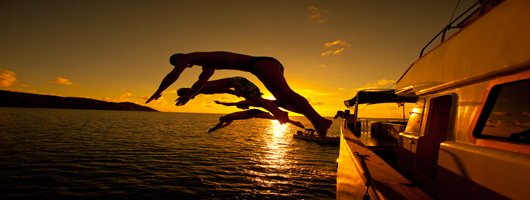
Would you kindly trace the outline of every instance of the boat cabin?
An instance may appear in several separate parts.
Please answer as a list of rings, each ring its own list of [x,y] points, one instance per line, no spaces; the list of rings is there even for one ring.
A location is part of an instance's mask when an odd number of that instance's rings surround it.
[[[355,138],[343,125],[337,183],[337,199],[392,199],[402,197],[406,199],[420,199],[428,197],[436,199],[530,199],[530,152],[530,13],[530,0],[506,0],[504,1],[478,1],[475,7],[468,10],[471,14],[456,26],[448,25],[439,35],[444,35],[446,28],[459,28],[457,32],[426,53],[422,52],[419,59],[410,66],[397,82],[395,94],[401,97],[417,97],[405,129],[399,133],[395,165],[382,169],[380,168],[389,162],[381,163],[376,155],[364,150],[362,145],[355,142]],[[384,178],[389,175],[396,179]]]

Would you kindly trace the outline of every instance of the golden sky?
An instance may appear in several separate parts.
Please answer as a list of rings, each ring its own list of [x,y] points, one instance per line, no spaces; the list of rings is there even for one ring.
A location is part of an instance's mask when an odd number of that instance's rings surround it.
[[[269,56],[277,58],[285,67],[285,76],[292,89],[308,99],[317,111],[324,116],[334,116],[337,110],[346,110],[343,101],[352,98],[358,90],[369,88],[395,88],[394,84],[409,66],[417,59],[422,48],[449,22],[458,0],[431,1],[427,0],[380,1],[278,0],[256,1],[241,0],[141,1],[116,0],[112,1],[88,0],[28,0],[22,1],[2,0],[0,7],[0,89],[41,94],[77,97],[85,97],[109,101],[129,101],[144,105],[145,100],[154,93],[163,78],[172,68],[168,61],[171,54],[204,51],[228,51],[256,56]],[[213,100],[228,101],[243,100],[227,95],[199,95],[185,106],[175,107],[174,100],[178,98],[174,91],[182,87],[190,87],[197,79],[201,68],[195,67],[185,71],[177,81],[163,94],[163,98],[147,105],[160,111],[212,113],[231,113],[238,109],[213,104]],[[361,112],[360,117],[401,117],[401,108],[393,105],[368,106]],[[215,73],[211,80],[235,76],[243,76],[255,83],[268,98],[272,97],[255,76],[247,72],[224,70]],[[474,0],[462,0],[456,12],[460,13],[472,4]]]

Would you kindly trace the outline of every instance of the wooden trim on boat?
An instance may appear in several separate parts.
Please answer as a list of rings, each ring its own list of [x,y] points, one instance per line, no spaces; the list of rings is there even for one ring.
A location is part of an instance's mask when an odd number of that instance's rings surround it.
[[[428,194],[411,182],[398,172],[362,143],[347,127],[344,121],[341,126],[341,138],[339,159],[337,177],[337,199],[361,199],[368,197],[371,199],[423,199],[421,200],[433,199]]]
[[[505,141],[499,141],[483,139],[476,139],[476,144],[477,146],[481,146],[493,148],[508,151],[530,155],[530,146],[516,143],[513,143]]]

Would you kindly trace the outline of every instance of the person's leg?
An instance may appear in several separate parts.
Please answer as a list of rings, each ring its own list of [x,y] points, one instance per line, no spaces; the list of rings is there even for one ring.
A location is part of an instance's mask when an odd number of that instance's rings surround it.
[[[327,130],[331,127],[332,121],[324,118],[319,114],[313,108],[306,99],[292,90],[287,83],[283,75],[280,64],[276,62],[268,60],[263,60],[255,63],[253,72],[257,77],[274,96],[279,100],[287,104],[302,114],[309,119],[321,137],[322,138],[326,138]]]
[[[259,114],[260,115],[256,115],[253,117],[268,119],[276,119],[276,118],[268,113],[264,113],[266,112]],[[305,128],[303,124],[297,121],[294,121],[289,119],[287,122],[292,124],[301,128]]]
[[[276,105],[278,107],[280,107],[289,111],[297,113],[302,114],[302,113],[296,110],[292,107],[283,102],[282,102],[278,100],[273,100],[275,101],[269,100],[267,101],[270,101]]]
[[[255,95],[251,97],[248,99],[260,106],[272,113],[276,119],[281,123],[279,124],[283,124],[289,121],[288,114],[288,112],[283,111],[278,108],[275,104],[270,101],[266,100],[259,96],[255,96]]]
[[[289,120],[287,112],[281,110],[273,103],[262,98],[261,95],[262,95],[259,89],[256,85],[249,81],[245,78],[241,77],[233,77],[227,79],[227,87],[231,87],[235,88],[235,90],[243,93],[246,99],[251,101],[267,110],[272,113],[281,124],[285,123]]]
[[[301,128],[305,128],[303,124],[297,121],[289,120],[288,122],[292,124]]]
[[[220,121],[215,127],[211,128],[208,132],[212,132],[218,129],[223,128],[231,124],[233,120],[248,119],[253,118],[245,111],[239,111],[241,112],[236,112],[228,114],[224,116],[219,119]]]

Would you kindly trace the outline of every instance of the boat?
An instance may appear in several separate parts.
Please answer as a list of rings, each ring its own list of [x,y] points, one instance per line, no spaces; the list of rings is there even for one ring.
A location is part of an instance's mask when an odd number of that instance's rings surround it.
[[[394,160],[384,159],[383,154],[374,151],[353,134],[356,130],[351,130],[343,122],[341,126],[340,147],[337,174],[337,199],[530,199],[530,155],[530,70],[530,0],[515,0],[493,1],[480,0],[456,19],[452,21],[420,52],[420,56],[404,73],[397,82],[393,93],[401,98],[416,98],[407,123],[397,134],[392,134],[397,138]],[[353,107],[357,117],[357,106],[363,103],[359,92],[356,99],[347,100],[346,106]],[[441,42],[424,54],[425,49],[436,39],[441,37]],[[446,38],[447,29],[458,29],[455,33]],[[362,124],[355,123],[354,129],[363,129]]]
[[[298,139],[313,141],[321,143],[334,144],[338,145],[340,141],[340,137],[326,137],[325,139],[321,139],[319,136],[305,135],[293,134],[293,138]]]
[[[419,99],[415,96],[397,96],[394,89],[384,90],[380,90],[371,89],[359,91],[355,97],[344,102],[347,108],[353,108],[355,124],[353,131],[345,122],[341,124],[340,150],[338,162],[337,185],[337,199],[358,199],[369,198],[371,193],[380,192],[387,199],[430,199],[430,196],[417,187],[404,176],[398,173],[390,164],[395,162],[399,133],[405,129],[406,123],[403,123],[404,120],[388,120],[385,122],[374,121],[369,123],[364,119],[358,119],[359,113],[358,105],[365,104],[371,105],[376,104],[390,103],[403,107],[403,114],[405,111],[404,103],[414,103]],[[373,190],[374,186],[376,188],[387,188],[383,191]],[[358,138],[354,132],[362,134]]]

